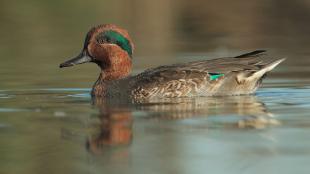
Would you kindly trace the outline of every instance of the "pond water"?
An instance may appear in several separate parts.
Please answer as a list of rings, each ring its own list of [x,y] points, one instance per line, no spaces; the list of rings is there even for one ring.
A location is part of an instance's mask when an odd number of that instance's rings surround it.
[[[7,173],[159,173],[205,173],[206,171],[216,173],[262,173],[309,173],[308,166],[310,151],[310,87],[302,81],[283,79],[269,79],[256,95],[245,96],[201,98],[165,101],[164,103],[145,104],[133,106],[107,106],[97,101],[92,101],[89,92],[90,88],[56,88],[5,90],[0,90],[0,119],[1,157],[0,168]]]
[[[32,0],[26,3],[12,1],[3,3],[1,12],[0,45],[1,56],[0,75],[0,173],[10,174],[21,173],[27,174],[40,173],[149,173],[237,173],[288,173],[309,174],[310,148],[310,52],[308,47],[310,39],[309,29],[310,5],[307,1],[275,1],[263,4],[256,0],[251,3],[223,1],[219,4],[197,0],[191,4],[181,1],[176,6],[173,1],[139,2],[134,1],[129,8],[128,3],[122,4],[118,1],[107,1],[87,3],[64,3],[60,1],[45,3]],[[122,105],[91,99],[90,88],[97,77],[99,71],[95,65],[88,64],[66,69],[59,69],[58,64],[79,53],[86,32],[92,25],[102,23],[102,21],[120,24],[129,30],[136,44],[133,73],[137,73],[149,67],[177,62],[184,62],[223,56],[237,55],[257,49],[268,49],[272,57],[287,57],[288,59],[271,72],[255,95],[166,100],[158,103]],[[97,6],[87,14],[79,12],[93,7]],[[226,12],[220,13],[215,9],[221,9]],[[105,4],[113,4],[110,9]],[[160,15],[156,9],[162,9]],[[248,15],[240,14],[240,10]],[[15,33],[9,36],[8,32]]]

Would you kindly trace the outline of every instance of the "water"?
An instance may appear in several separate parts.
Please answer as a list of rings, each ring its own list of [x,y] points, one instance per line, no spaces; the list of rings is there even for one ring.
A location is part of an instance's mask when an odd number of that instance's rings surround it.
[[[288,173],[309,174],[310,148],[310,70],[309,34],[310,4],[306,1],[253,1],[249,2],[239,1],[232,2],[223,0],[217,2],[196,0],[189,4],[185,1],[173,1],[160,0],[155,2],[137,1],[104,1],[87,3],[77,2],[65,3],[61,1],[45,2],[31,0],[26,2],[13,1],[2,2],[0,20],[0,54],[0,170],[0,174],[30,173],[178,173]],[[129,105],[111,103],[100,100],[93,101],[89,94],[91,85],[97,78],[98,70],[95,65],[87,64],[65,69],[59,69],[58,64],[79,53],[85,32],[93,25],[105,22],[119,24],[129,30],[135,43],[134,64],[133,73],[137,73],[149,67],[177,62],[184,62],[217,57],[236,55],[256,49],[268,49],[271,57],[288,57],[286,61],[278,66],[264,81],[263,87],[259,89],[255,95],[227,97],[214,97],[164,100],[156,103]]]
[[[1,152],[1,170],[10,173],[50,173],[99,173],[103,172],[110,173],[159,173],[202,173],[208,171],[237,173],[241,171],[245,173],[278,173],[304,173],[308,172],[307,164],[309,159],[310,131],[309,106],[310,90],[309,86],[297,87],[267,87],[259,90],[255,96],[246,96],[202,98],[165,101],[165,104],[144,104],[133,107],[123,106],[111,106],[107,107],[102,103],[96,106],[92,105],[88,89],[69,89],[63,88],[23,90],[4,90],[0,92],[1,112],[0,124]],[[270,84],[277,83],[271,80]]]

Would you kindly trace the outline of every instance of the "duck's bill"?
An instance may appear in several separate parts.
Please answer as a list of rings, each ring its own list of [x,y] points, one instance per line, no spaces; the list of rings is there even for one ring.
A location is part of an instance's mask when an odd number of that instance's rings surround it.
[[[61,63],[59,67],[61,68],[66,67],[67,67],[79,64],[90,62],[92,61],[92,58],[85,52],[87,51],[83,51],[83,52],[78,55],[78,56],[67,61],[63,63]]]

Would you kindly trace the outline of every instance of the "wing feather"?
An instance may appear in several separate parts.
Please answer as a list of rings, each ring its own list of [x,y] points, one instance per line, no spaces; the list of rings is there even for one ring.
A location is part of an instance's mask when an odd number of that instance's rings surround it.
[[[140,88],[146,91],[148,90],[151,91],[154,87],[158,88],[158,92],[161,87],[164,88],[171,88],[171,85],[175,85],[182,91],[181,87],[186,87],[185,82],[191,83],[193,82],[197,83],[193,86],[199,86],[199,83],[204,83],[203,80],[211,81],[210,75],[215,74],[224,74],[224,77],[232,72],[243,72],[252,74],[260,70],[271,62],[273,62],[273,60],[264,59],[262,55],[266,52],[263,50],[258,50],[249,53],[243,54],[239,56],[234,57],[230,57],[218,58],[210,60],[204,60],[166,66],[160,66],[155,68],[149,69],[135,76],[136,81],[135,83],[137,89]]]

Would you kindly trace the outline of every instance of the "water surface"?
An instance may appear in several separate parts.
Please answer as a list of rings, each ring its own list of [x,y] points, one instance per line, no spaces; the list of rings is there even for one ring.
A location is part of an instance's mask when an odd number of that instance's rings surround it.
[[[143,104],[131,106],[109,106],[102,103],[94,104],[89,94],[90,89],[68,88],[17,90],[1,90],[0,95],[0,107],[1,170],[11,173],[39,173],[43,172],[78,173],[118,173],[122,172],[131,173],[181,173],[202,173],[209,171],[237,173],[241,171],[245,173],[273,173],[277,172],[286,173],[308,173],[306,165],[309,159],[310,131],[309,106],[310,86],[302,85],[295,85],[294,81],[279,82],[278,80],[269,80],[266,87],[259,90],[256,95],[247,96],[217,97],[173,100],[162,103]],[[290,87],[284,87],[272,86],[279,83]]]

